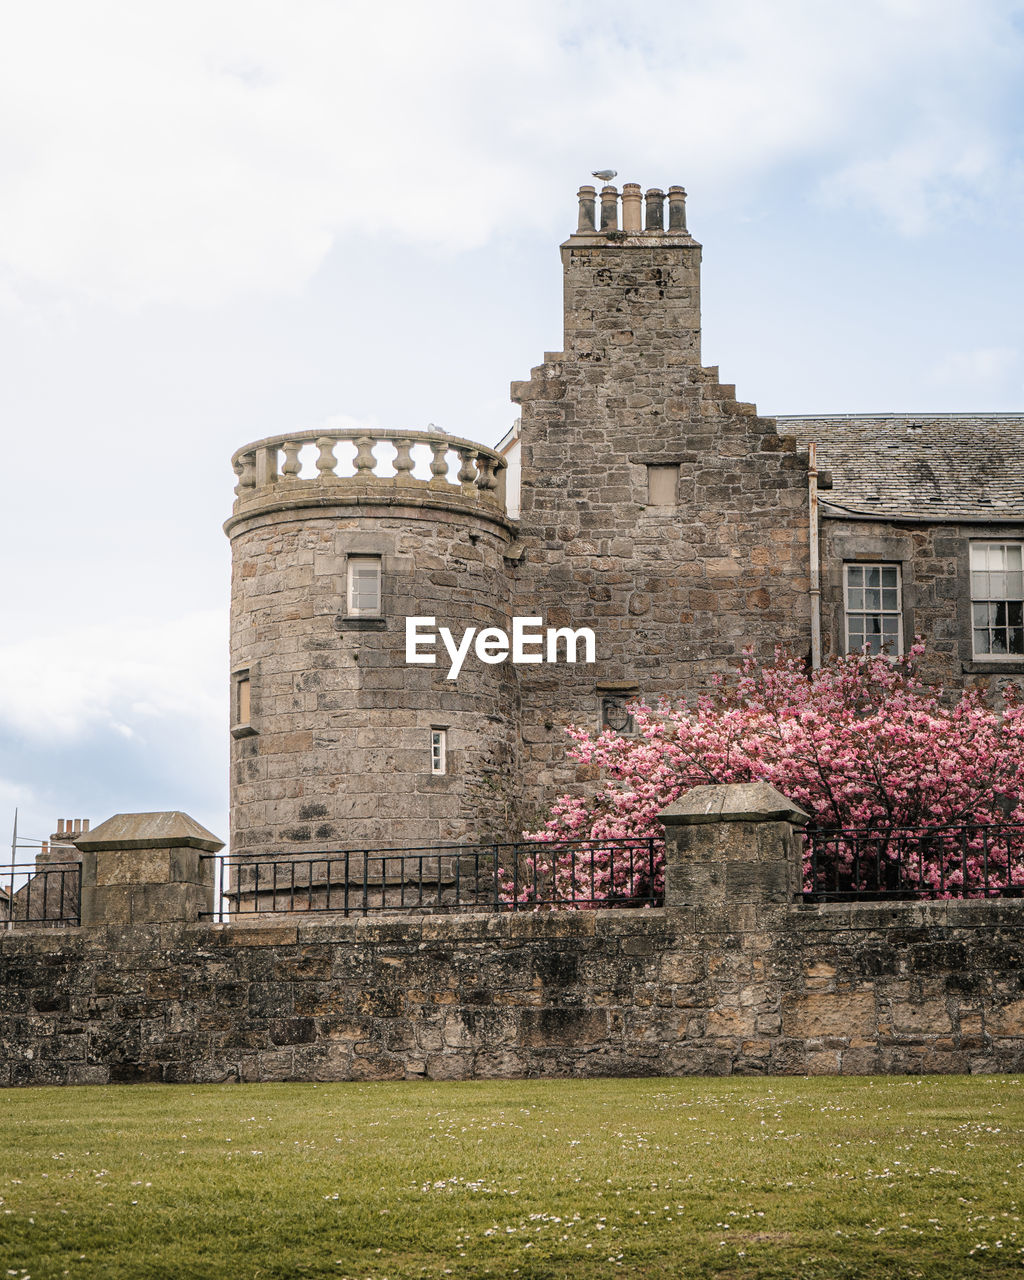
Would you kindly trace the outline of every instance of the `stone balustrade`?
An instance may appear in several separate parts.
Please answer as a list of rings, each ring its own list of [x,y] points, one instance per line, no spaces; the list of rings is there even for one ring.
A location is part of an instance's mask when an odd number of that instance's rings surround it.
[[[345,502],[392,496],[432,496],[478,503],[505,513],[505,459],[484,445],[437,431],[410,431],[362,428],[318,429],[271,437],[241,447],[231,459],[237,477],[235,513],[292,499],[301,503],[304,495],[321,503],[330,494]]]

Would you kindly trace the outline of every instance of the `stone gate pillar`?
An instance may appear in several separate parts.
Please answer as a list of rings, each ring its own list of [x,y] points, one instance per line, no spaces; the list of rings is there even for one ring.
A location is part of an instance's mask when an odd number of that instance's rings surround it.
[[[192,921],[213,908],[215,873],[213,860],[202,855],[218,852],[224,844],[184,812],[118,814],[72,841],[82,854],[81,925],[129,925]]]
[[[809,819],[809,815],[765,781],[694,787],[660,814],[666,834],[665,907],[694,907],[699,914],[723,916],[725,928],[756,928],[765,907],[782,907],[796,900],[801,891],[802,849],[798,831]]]

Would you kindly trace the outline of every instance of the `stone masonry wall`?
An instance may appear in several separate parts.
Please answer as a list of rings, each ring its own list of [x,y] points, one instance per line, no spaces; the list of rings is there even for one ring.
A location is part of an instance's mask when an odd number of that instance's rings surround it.
[[[719,383],[717,369],[702,366],[700,352],[700,246],[683,229],[666,232],[576,234],[562,246],[565,286],[565,350],[548,354],[527,382],[513,383],[513,399],[521,404],[522,502],[513,611],[545,618],[548,624],[592,627],[597,637],[597,666],[521,667],[523,751],[528,764],[526,812],[541,813],[576,778],[565,758],[565,723],[599,727],[601,689],[633,691],[648,699],[694,695],[747,646],[769,658],[778,642],[804,653],[809,643],[809,580],[807,458],[750,404],[737,402],[735,388]],[[647,474],[650,465],[679,468],[675,503],[650,505]]]
[[[447,680],[448,660],[439,640],[437,666],[405,665],[405,616],[435,616],[459,638],[464,627],[509,626],[509,585],[504,563],[509,537],[505,520],[425,506],[411,496],[398,503],[264,512],[236,520],[232,528],[232,669],[250,671],[252,723],[232,741],[231,849],[237,855],[469,841],[514,831],[518,769],[517,690],[512,666],[467,661],[457,684]],[[382,562],[382,617],[369,619],[346,617],[346,556],[378,555]],[[448,769],[442,776],[431,773],[430,732],[436,725],[448,731]]]
[[[135,1081],[302,1080],[763,1073],[982,1072],[1024,1070],[1024,901],[791,907],[777,936],[751,930],[739,916],[709,931],[693,909],[259,923],[13,932],[0,938],[0,1083],[7,1085]]]
[[[995,693],[1007,678],[1024,687],[1024,660],[978,661],[972,655],[969,550],[971,540],[1008,541],[1024,539],[1024,525],[965,523],[936,524],[844,519],[830,515],[822,521],[822,634],[824,655],[844,652],[845,626],[843,580],[844,566],[848,561],[883,561],[900,565],[903,594],[904,648],[908,647],[916,633],[925,636],[927,645],[922,671],[923,677],[954,692],[972,684]]]

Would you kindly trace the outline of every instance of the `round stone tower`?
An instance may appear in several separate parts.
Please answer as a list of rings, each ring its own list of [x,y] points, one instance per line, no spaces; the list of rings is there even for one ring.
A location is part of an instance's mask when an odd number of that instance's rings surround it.
[[[511,664],[467,661],[453,682],[444,646],[438,640],[436,666],[406,662],[406,618],[433,618],[458,640],[466,627],[510,629],[511,594],[505,559],[515,527],[505,513],[503,459],[485,446],[439,433],[347,429],[276,436],[242,447],[232,461],[239,479],[232,516],[224,527],[232,542],[231,658],[232,672],[231,850],[236,855],[405,847],[512,837],[517,770],[517,685]]]

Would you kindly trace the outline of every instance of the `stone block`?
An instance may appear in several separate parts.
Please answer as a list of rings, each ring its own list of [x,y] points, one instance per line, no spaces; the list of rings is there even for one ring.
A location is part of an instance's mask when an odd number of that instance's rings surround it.
[[[859,991],[813,992],[800,995],[783,994],[782,1011],[782,1028],[784,1036],[802,1039],[832,1036],[847,1039],[854,1037],[869,1039],[874,1038],[876,1022],[874,992],[870,990]]]

